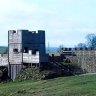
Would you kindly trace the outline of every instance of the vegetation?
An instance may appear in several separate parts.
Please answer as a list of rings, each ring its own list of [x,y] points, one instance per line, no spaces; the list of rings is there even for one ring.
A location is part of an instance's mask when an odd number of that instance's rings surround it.
[[[85,37],[87,38],[87,43],[88,47],[95,48],[96,48],[96,35],[94,34],[89,34]]]
[[[0,47],[0,54],[6,54],[7,53],[7,49],[9,48],[1,46]]]
[[[91,48],[96,48],[96,35],[94,34],[87,34],[86,39],[86,43],[80,43],[75,47],[82,48],[88,48],[86,47]]]
[[[43,80],[35,82],[31,80],[27,81],[20,82],[16,82],[2,83],[0,85],[0,96],[96,96],[96,75],[88,75],[84,76],[84,75],[82,76],[77,76],[65,77],[61,77],[53,79],[47,80]]]
[[[50,63],[43,64],[41,68],[40,69],[37,67],[26,68],[21,70],[20,75],[19,73],[16,78],[17,82],[19,79],[19,81],[28,80],[42,80],[55,78],[63,76],[71,76],[77,74],[78,70],[80,75],[81,74],[83,73],[83,72],[80,67],[79,67],[75,65],[69,64],[69,61],[68,64],[64,64],[63,62],[61,63],[53,62],[55,63],[51,62],[53,63],[50,62]]]
[[[21,74],[18,74],[15,80],[17,81],[30,80],[35,80],[35,81],[39,80],[50,79],[55,78],[59,75],[55,74],[57,73],[52,70],[46,70],[40,71],[38,67],[32,67],[30,68],[22,69],[20,73]]]
[[[0,66],[0,82],[5,81],[8,79],[8,68],[4,66]]]

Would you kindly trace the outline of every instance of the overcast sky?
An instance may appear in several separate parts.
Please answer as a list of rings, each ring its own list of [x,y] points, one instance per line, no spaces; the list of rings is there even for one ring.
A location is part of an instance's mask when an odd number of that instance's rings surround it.
[[[49,41],[50,46],[56,46],[63,45],[67,47],[70,47],[75,45],[79,43],[80,42],[86,42],[85,38],[87,34],[92,33],[96,33],[96,0],[0,0],[0,45],[4,45],[4,46],[8,44],[7,41],[8,30],[21,29],[36,30],[45,30],[46,32],[46,44],[47,46]]]

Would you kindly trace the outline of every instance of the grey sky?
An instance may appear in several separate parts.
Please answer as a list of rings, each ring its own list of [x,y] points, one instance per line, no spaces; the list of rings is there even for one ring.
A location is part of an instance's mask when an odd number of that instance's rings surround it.
[[[13,29],[21,29],[38,30],[38,29],[45,30],[46,32],[46,45],[47,45],[49,41],[50,45],[51,46],[57,46],[61,45],[68,46],[73,46],[80,42],[86,42],[85,37],[88,33],[96,33],[96,0],[0,0],[0,45],[7,45],[7,34],[8,30]]]

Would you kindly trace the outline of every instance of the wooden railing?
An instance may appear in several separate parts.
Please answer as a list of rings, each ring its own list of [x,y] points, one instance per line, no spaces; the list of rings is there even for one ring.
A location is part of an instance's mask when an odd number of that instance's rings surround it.
[[[40,59],[39,61],[39,54],[33,55],[31,53],[31,55],[27,53],[23,53],[23,62],[26,63],[39,63]]]

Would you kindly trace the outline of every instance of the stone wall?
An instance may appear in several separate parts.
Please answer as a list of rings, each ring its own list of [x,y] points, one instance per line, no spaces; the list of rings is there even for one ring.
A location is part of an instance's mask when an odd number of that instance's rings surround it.
[[[50,62],[62,62],[66,64],[67,63],[75,64],[77,67],[77,65],[82,68],[84,72],[92,73],[96,72],[96,49],[90,48],[62,48],[62,49],[61,53],[58,53],[58,56],[55,52],[52,56],[52,54],[49,54],[50,60]],[[71,62],[65,62],[69,60]]]
[[[75,53],[76,55],[74,60],[72,61],[77,61],[77,64],[85,71],[91,73],[96,72],[96,50],[79,50],[81,51],[76,51]],[[73,57],[74,59],[74,56]]]
[[[8,54],[0,54],[0,66],[8,66]]]
[[[84,72],[92,73],[96,72],[96,49],[89,48],[85,49],[80,48],[82,49],[79,48],[78,49],[74,49],[72,50],[72,54],[70,55],[66,55],[66,58],[69,58],[71,62],[71,63],[76,64],[82,68]]]

